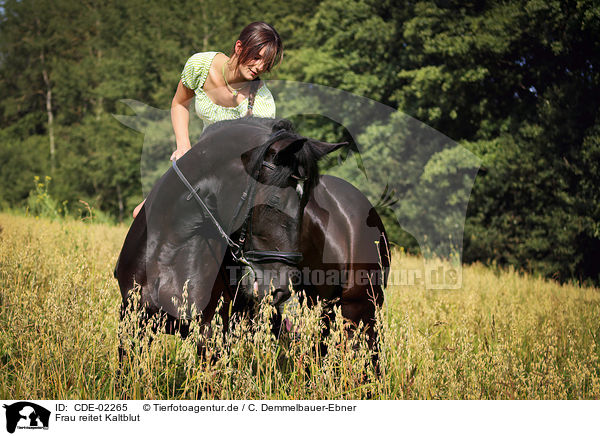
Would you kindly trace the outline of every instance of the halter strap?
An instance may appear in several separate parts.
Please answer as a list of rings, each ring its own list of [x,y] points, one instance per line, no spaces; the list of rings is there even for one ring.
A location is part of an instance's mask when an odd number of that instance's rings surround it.
[[[298,252],[265,251],[255,251],[254,250],[245,252],[245,258],[250,262],[263,263],[278,262],[285,263],[291,265],[296,265],[302,261],[303,257],[302,253]]]

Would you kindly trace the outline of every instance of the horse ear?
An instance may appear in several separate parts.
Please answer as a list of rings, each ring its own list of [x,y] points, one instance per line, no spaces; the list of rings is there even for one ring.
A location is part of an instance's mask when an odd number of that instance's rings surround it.
[[[340,148],[349,144],[348,142],[332,143],[323,142],[321,141],[311,140],[310,145],[318,160],[319,159],[328,154]]]
[[[304,137],[294,138],[294,139],[290,141],[280,141],[272,147],[272,148],[275,153],[274,162],[279,165],[280,164],[285,164],[293,159],[295,153],[296,153],[303,147],[307,140],[308,139]]]
[[[272,133],[276,133],[281,130],[291,131],[295,130],[293,129],[293,125],[290,120],[285,119],[281,119],[274,124],[272,128]]]

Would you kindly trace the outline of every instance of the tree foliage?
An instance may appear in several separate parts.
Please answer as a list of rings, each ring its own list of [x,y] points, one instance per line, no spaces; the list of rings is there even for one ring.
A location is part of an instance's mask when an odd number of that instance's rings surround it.
[[[411,1],[401,0],[301,0],[288,4],[273,0],[130,1],[4,0],[0,12],[0,206],[24,208],[34,187],[33,176],[51,175],[50,195],[75,205],[81,200],[122,220],[142,197],[139,164],[143,136],[119,123],[111,114],[133,115],[121,99],[133,99],[163,110],[168,109],[184,61],[193,53],[205,50],[229,51],[240,29],[250,21],[264,20],[278,27],[286,48],[284,62],[270,77],[325,85],[370,98],[398,110],[392,121],[410,115],[452,139],[439,148],[396,142],[394,148],[386,147],[385,139],[397,134],[391,122],[369,123],[355,137],[330,120],[309,115],[294,119],[302,132],[328,140],[350,140],[355,149],[360,148],[365,165],[380,165],[384,174],[395,174],[401,207],[394,209],[384,202],[380,209],[395,241],[415,251],[419,243],[397,225],[401,218],[420,213],[415,205],[418,198],[437,203],[452,202],[453,195],[467,195],[470,181],[457,178],[454,184],[446,184],[452,168],[474,169],[477,165],[459,151],[464,147],[483,162],[471,194],[465,231],[463,259],[516,266],[554,278],[600,281],[600,268],[595,260],[600,253],[600,112],[600,6],[593,0],[464,1],[448,0]],[[359,168],[328,161],[329,171],[345,176],[376,197],[376,178],[365,182]],[[434,221],[438,232],[445,232],[444,219]],[[402,197],[403,189],[412,190],[412,196]]]

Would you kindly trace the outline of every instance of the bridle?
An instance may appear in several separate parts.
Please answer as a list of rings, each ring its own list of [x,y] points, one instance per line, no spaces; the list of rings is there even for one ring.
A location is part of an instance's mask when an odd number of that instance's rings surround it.
[[[264,160],[265,155],[270,146],[280,139],[284,131],[279,131],[262,144],[259,159],[260,164],[255,167],[249,177],[247,189],[243,192],[235,210],[227,233],[211,212],[209,208],[189,182],[179,168],[173,159],[172,166],[177,175],[190,192],[187,198],[189,200],[193,197],[201,207],[203,214],[207,215],[229,247],[234,261],[252,268],[254,264],[277,262],[296,267],[302,260],[302,253],[296,252],[273,251],[246,249],[247,241],[251,242],[253,209],[258,177],[262,166],[275,170],[277,166]],[[229,236],[239,215],[244,207],[244,219],[237,242],[233,241]],[[275,206],[279,198],[273,194],[267,201],[268,205]],[[300,187],[306,179],[293,175]],[[302,196],[302,187],[297,192]]]

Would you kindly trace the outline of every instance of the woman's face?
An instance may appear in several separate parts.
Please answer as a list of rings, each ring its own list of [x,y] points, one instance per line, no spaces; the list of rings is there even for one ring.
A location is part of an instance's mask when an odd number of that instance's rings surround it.
[[[264,55],[268,47],[264,47],[254,59],[249,61],[248,63],[239,65],[238,69],[241,75],[247,80],[254,80],[258,76],[259,76],[266,71],[266,67],[264,59]]]

